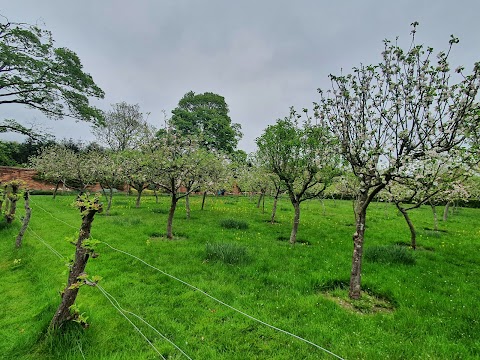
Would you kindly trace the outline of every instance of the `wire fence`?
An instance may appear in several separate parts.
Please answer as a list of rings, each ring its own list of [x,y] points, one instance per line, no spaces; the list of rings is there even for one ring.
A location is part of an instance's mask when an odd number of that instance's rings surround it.
[[[163,359],[165,359],[159,351],[147,337],[143,333],[124,313],[127,313],[136,318],[142,322],[158,334],[162,338],[168,342],[178,350],[185,356],[189,359],[192,360],[184,351],[173,342],[161,333],[154,327],[140,316],[134,313],[129,311],[122,308],[117,300],[100,285],[96,284],[96,286],[112,305],[141,335],[159,355]],[[68,259],[50,245],[34,231],[28,226],[29,231],[46,247],[56,256],[63,260]],[[78,342],[79,349],[83,358],[85,359],[85,357],[79,343]]]
[[[186,357],[190,360],[192,360],[192,358],[187,355],[184,351],[173,342],[161,333],[154,327],[138,315],[122,308],[117,300],[109,293],[99,285],[97,283],[97,288],[105,295],[114,302],[117,309],[118,310],[124,314],[129,314],[133,316],[142,322],[154,331],[162,338],[173,346]]]
[[[105,245],[114,251],[121,253],[135,259],[158,272],[192,289],[218,303],[250,319],[274,330],[280,332],[312,346],[340,360],[344,360],[344,358],[321,346],[311,341],[261,320],[238,309],[209,294],[205,291],[150,264],[142,259],[126,251],[114,247],[103,241],[98,242]],[[136,317],[149,326],[163,338],[169,342],[185,355],[186,357],[190,359],[182,350],[163,336],[152,326],[135,314],[131,313],[127,311],[123,312],[121,307],[115,304],[114,298],[98,285],[97,286],[99,289],[110,302],[140,333],[152,347],[155,347],[151,343],[131,321],[124,313],[128,313]],[[71,225],[55,216],[50,212],[39,205],[35,204],[37,206],[56,220],[74,229],[78,228]],[[54,252],[59,253],[41,239],[41,241]],[[41,238],[37,236],[40,240]]]

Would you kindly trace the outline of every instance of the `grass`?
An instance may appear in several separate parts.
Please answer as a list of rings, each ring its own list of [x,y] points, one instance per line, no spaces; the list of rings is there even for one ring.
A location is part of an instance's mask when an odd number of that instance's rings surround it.
[[[232,243],[206,243],[206,261],[220,261],[226,264],[232,265],[243,264],[249,262],[249,256],[246,248],[247,247]]]
[[[367,261],[388,264],[398,264],[411,265],[415,264],[415,258],[413,254],[413,250],[407,249],[406,247],[396,244],[391,245],[378,245],[367,247],[364,252],[364,259]]]
[[[163,196],[157,205],[154,197],[143,197],[140,209],[135,208],[135,198],[116,193],[112,209],[116,216],[96,216],[92,229],[92,237],[134,255],[154,266],[257,318],[309,340],[347,359],[474,359],[480,357],[480,320],[478,279],[480,275],[480,210],[463,208],[440,227],[447,232],[418,231],[418,246],[435,251],[415,251],[415,265],[364,261],[362,282],[365,295],[349,309],[337,300],[345,301],[351,262],[353,219],[351,202],[325,200],[325,215],[319,201],[303,202],[298,239],[308,239],[309,246],[290,246],[288,241],[277,241],[289,237],[294,211],[286,198],[279,201],[278,224],[268,224],[272,200],[266,199],[266,213],[256,208],[256,198],[228,197],[207,198],[204,211],[200,211],[202,196],[191,197],[192,217],[186,220],[183,204],[179,203],[173,225],[175,233],[182,235],[182,241],[159,240],[155,235],[165,234],[169,200]],[[17,221],[0,229],[0,354],[2,359],[83,359],[82,354],[87,359],[155,359],[159,356],[120,314],[97,288],[85,286],[80,289],[77,304],[89,318],[90,327],[85,330],[71,325],[62,336],[47,335],[45,331],[60,301],[59,292],[65,284],[67,273],[64,260],[58,258],[28,230],[21,250],[13,247],[21,222]],[[257,323],[212,300],[201,293],[103,244],[96,247],[99,257],[88,261],[86,273],[102,276],[101,286],[118,300],[122,307],[141,316],[195,359],[332,359],[329,355],[305,343]],[[71,205],[73,197],[32,196],[31,230],[64,256],[71,256],[75,248],[64,240],[75,234],[80,224],[80,213]],[[368,212],[365,249],[408,242],[410,235],[406,225],[393,206],[373,203]],[[228,266],[221,261],[205,261],[207,244],[228,244],[248,251],[249,262]],[[145,325],[131,318],[167,359],[181,359],[181,353]],[[433,228],[433,217],[428,206],[410,213],[417,229]],[[248,229],[222,228],[218,219],[239,219],[248,224]],[[371,310],[382,306],[389,311],[377,312]],[[20,202],[17,213],[22,216],[23,206]]]
[[[228,229],[233,229],[244,230],[249,228],[248,223],[244,221],[232,219],[225,219],[220,222],[221,227]]]

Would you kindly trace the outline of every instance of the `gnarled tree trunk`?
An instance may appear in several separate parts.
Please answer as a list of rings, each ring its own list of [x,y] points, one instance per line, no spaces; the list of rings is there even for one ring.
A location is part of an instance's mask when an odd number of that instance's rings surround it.
[[[58,181],[57,181],[53,194],[53,199],[55,199],[58,191],[59,185],[63,182],[60,180]]]
[[[169,239],[173,239],[173,234],[172,230],[173,222],[174,215],[178,200],[175,193],[171,193],[171,204],[169,212],[169,214],[167,222],[167,238]]]
[[[430,202],[430,205],[433,213],[434,219],[434,231],[438,231],[438,218],[436,210],[436,205],[432,202]]]
[[[136,206],[136,208],[139,208],[140,206],[141,199],[141,195],[143,191],[143,188],[141,187],[137,189]]]
[[[447,221],[448,220],[449,210],[451,203],[449,202],[447,202],[444,209],[443,216],[443,221]]]
[[[12,223],[15,218],[17,201],[18,199],[18,194],[15,192],[13,192],[8,195],[9,202],[9,208],[5,215],[7,223]]]
[[[408,214],[407,210],[401,207],[399,203],[395,203],[395,204],[397,208],[402,214],[404,217],[404,218],[408,225],[411,235],[411,246],[415,251],[416,247],[416,231],[412,222]]]
[[[208,191],[204,191],[202,201],[201,210],[204,210],[204,206],[206,198],[207,192]]]
[[[264,194],[265,193],[261,192],[258,199],[257,204],[257,206],[255,207],[260,208],[261,201],[264,195]]]
[[[366,219],[366,212],[368,197],[367,190],[360,193],[355,206],[356,230],[353,236],[353,246],[352,265],[349,289],[349,297],[353,299],[359,299],[361,295],[361,275],[363,252],[364,238]]]
[[[7,206],[7,186],[4,186],[3,192],[1,197],[0,200],[0,214],[2,214],[3,207],[4,203],[6,208]],[[6,209],[5,212],[7,211]]]
[[[188,193],[185,197],[186,214],[186,218],[189,219],[190,219],[191,208],[190,207],[190,197]]]
[[[24,217],[22,226],[18,235],[16,239],[16,247],[19,248],[21,247],[24,234],[28,226],[30,220],[31,214],[31,209],[29,206],[29,192],[25,191],[24,195],[25,205],[25,217]]]
[[[289,241],[291,245],[294,245],[296,242],[297,235],[300,217],[300,202],[298,201],[292,201],[292,203],[294,207],[294,218],[293,225]]]
[[[272,210],[271,220],[271,224],[273,224],[275,223],[275,219],[277,207],[278,200],[280,192],[280,189],[277,189],[275,194],[274,196],[274,200]]]
[[[84,272],[90,253],[83,245],[83,242],[90,237],[91,226],[94,219],[94,215],[99,211],[101,211],[101,204],[97,209],[93,208],[79,207],[82,214],[82,223],[81,225],[78,239],[76,243],[75,259],[73,264],[70,269],[68,278],[67,285],[62,295],[62,300],[50,324],[49,329],[55,329],[60,328],[65,322],[70,320],[73,318],[70,312],[70,308],[75,302],[79,290],[79,286],[76,286],[80,280],[79,278]]]
[[[113,195],[113,190],[111,186],[109,190],[108,203],[106,211],[106,215],[110,215],[110,211],[112,203]]]

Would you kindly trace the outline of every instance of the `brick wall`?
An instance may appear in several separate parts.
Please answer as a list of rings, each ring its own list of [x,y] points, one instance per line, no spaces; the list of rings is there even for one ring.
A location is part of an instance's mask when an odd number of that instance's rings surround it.
[[[25,182],[28,189],[33,190],[54,190],[56,184],[49,183],[40,181],[33,178],[39,173],[35,170],[26,168],[10,167],[0,166],[0,183],[7,182],[13,180],[21,180]],[[91,188],[92,191],[100,191],[101,189],[99,185],[96,185]],[[58,188],[61,189],[62,185]]]
[[[25,182],[28,189],[35,190],[53,190],[55,187],[55,185],[33,179],[38,172],[33,169],[22,168],[14,167],[10,167],[0,166],[0,183],[7,182],[13,180],[21,180]]]

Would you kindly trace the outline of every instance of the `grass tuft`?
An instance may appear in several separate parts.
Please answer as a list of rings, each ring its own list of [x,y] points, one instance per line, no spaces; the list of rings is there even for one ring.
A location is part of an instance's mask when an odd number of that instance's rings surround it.
[[[403,246],[397,245],[379,245],[375,246],[372,246],[365,249],[364,256],[366,261],[379,263],[392,264],[400,264],[411,265],[415,264],[415,259],[413,253]]]
[[[221,227],[228,229],[233,229],[244,230],[249,228],[247,227],[249,227],[247,222],[233,219],[225,219],[220,222]]]
[[[250,258],[247,251],[247,248],[233,243],[206,243],[206,260],[211,261],[220,261],[226,264],[233,265],[244,264],[249,262]]]

